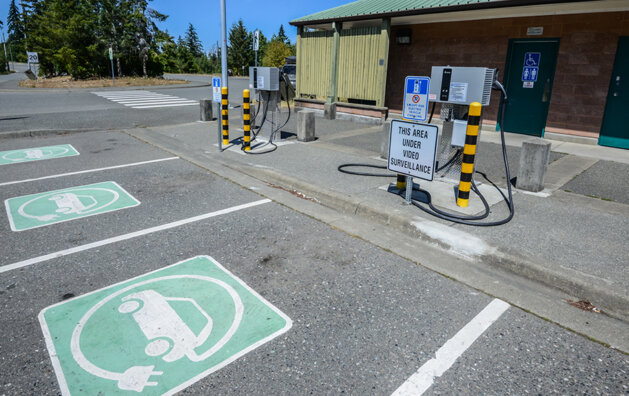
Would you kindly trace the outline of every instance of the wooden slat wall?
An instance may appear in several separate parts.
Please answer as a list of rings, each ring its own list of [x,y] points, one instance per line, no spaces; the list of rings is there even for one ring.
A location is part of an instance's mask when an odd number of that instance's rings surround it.
[[[341,30],[339,56],[338,89],[338,97],[345,101],[349,98],[369,100],[375,100],[377,106],[383,106],[382,99],[382,83],[383,65],[379,65],[380,59],[387,59],[381,38],[381,27],[366,27]]]
[[[318,99],[324,99],[327,97],[330,85],[332,62],[332,53],[333,31],[318,31],[316,32],[302,32],[298,38],[297,59],[297,97],[314,96]]]

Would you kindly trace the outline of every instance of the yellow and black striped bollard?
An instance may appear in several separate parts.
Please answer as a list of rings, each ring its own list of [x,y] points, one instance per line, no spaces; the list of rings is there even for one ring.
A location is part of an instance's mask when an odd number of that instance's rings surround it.
[[[458,190],[457,205],[461,207],[468,207],[472,180],[474,169],[474,164],[482,106],[479,102],[472,102],[469,107],[465,145],[464,147],[459,188]]]
[[[250,92],[248,88],[243,91],[243,127],[244,131],[243,140],[243,151],[250,151],[251,149],[250,143],[251,139],[250,133],[251,129],[250,118]]]
[[[229,146],[229,133],[228,110],[228,87],[222,87],[222,103],[221,101],[222,109],[222,142],[223,146]]]
[[[396,188],[399,190],[405,190],[406,188],[406,176],[401,174],[397,174]]]

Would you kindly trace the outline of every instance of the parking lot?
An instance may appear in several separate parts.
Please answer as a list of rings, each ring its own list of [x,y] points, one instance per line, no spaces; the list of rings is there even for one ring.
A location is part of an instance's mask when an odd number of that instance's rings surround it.
[[[556,389],[566,394],[585,392],[611,394],[627,393],[629,364],[626,356],[404,259],[261,196],[252,188],[243,188],[160,149],[119,132],[107,131],[4,140],[1,151],[28,149],[8,156],[9,163],[0,165],[0,194],[7,210],[1,222],[0,307],[3,335],[0,339],[0,395],[127,392],[203,394],[360,394],[467,393],[546,393]]]

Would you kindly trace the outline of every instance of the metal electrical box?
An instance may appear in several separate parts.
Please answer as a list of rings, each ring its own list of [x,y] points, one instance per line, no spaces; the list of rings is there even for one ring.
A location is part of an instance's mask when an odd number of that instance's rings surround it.
[[[250,89],[265,91],[279,91],[280,84],[279,69],[274,67],[249,67],[249,85]]]
[[[467,105],[473,102],[479,102],[483,106],[489,106],[493,82],[496,77],[496,69],[477,67],[465,67],[433,66],[432,70],[429,96],[429,100],[433,102]]]

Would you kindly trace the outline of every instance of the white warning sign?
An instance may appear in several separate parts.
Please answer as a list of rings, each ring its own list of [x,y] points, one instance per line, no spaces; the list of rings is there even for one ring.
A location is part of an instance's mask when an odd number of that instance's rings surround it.
[[[437,142],[439,131],[438,126],[430,124],[419,123],[397,120],[392,120],[391,124],[388,169],[394,172],[431,181],[433,181],[436,156]]]

